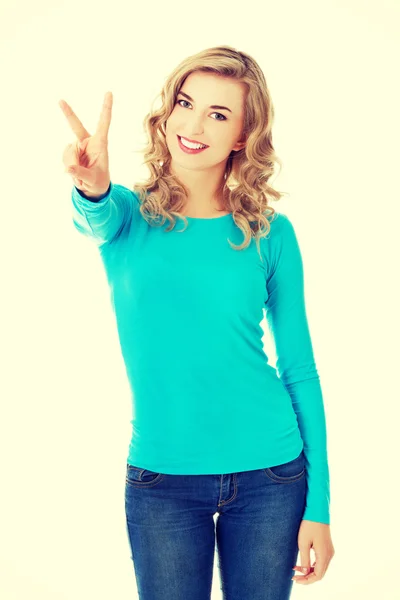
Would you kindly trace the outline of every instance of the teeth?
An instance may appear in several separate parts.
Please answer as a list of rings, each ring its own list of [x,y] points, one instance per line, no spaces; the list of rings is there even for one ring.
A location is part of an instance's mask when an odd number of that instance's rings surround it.
[[[181,143],[184,145],[189,148],[196,149],[202,148],[207,146],[200,144],[194,144],[188,141],[181,137]]]

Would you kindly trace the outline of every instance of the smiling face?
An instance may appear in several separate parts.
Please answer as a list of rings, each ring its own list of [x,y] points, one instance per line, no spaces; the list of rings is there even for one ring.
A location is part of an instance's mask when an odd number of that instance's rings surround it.
[[[187,77],[178,94],[174,108],[166,123],[166,141],[172,160],[172,165],[177,164],[181,169],[198,170],[205,170],[220,165],[223,173],[226,162],[232,150],[240,150],[245,145],[245,141],[239,142],[243,129],[246,86],[230,78],[203,72],[193,72]],[[208,146],[205,150],[198,153],[187,153],[181,147],[178,137],[182,136]]]

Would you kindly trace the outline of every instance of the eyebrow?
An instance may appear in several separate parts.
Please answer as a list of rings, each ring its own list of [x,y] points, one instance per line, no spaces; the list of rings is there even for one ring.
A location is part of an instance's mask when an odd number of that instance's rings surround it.
[[[232,112],[228,107],[217,105],[211,105],[210,108],[224,110],[228,111],[232,113]],[[194,102],[194,100],[187,94],[181,91],[177,94],[179,95],[180,94],[186,97],[189,101]]]

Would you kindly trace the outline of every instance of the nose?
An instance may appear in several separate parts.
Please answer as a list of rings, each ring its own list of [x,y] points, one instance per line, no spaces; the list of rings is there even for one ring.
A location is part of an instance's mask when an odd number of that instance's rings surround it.
[[[191,124],[188,129],[188,137],[195,139],[196,136],[200,136],[203,135],[204,131],[204,127],[202,124],[202,120],[199,116],[198,119],[194,118],[191,120]]]

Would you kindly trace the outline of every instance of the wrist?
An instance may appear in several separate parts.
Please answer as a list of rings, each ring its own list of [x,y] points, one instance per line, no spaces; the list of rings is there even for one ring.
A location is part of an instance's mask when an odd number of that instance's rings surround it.
[[[85,198],[95,202],[100,200],[106,197],[109,193],[111,185],[111,181],[107,189],[104,193],[100,194],[93,194],[89,192],[83,192],[83,191],[76,188],[80,195]]]

